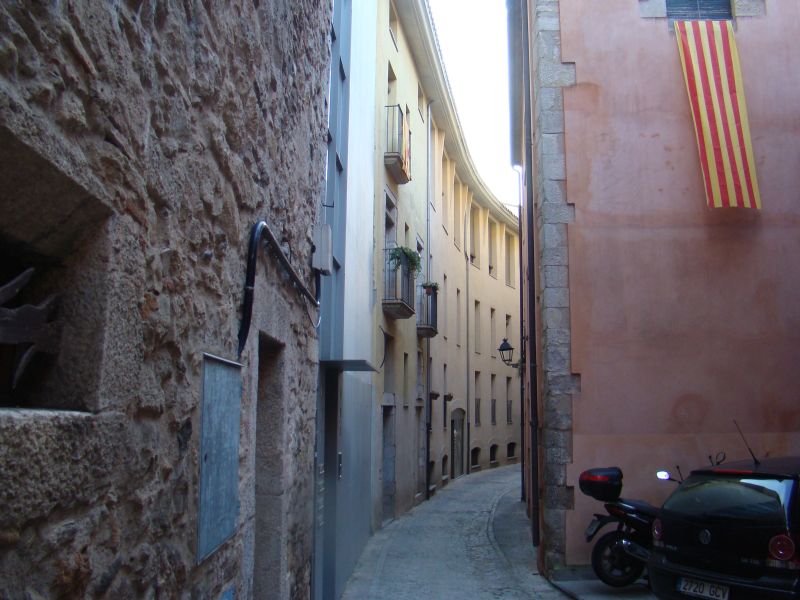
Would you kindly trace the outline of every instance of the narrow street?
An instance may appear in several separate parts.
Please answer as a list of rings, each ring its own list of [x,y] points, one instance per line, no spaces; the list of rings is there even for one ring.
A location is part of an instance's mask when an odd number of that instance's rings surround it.
[[[369,542],[344,592],[343,600],[457,599],[557,599],[568,598],[536,573],[535,556],[530,540],[529,522],[520,499],[520,469],[517,464],[474,474],[455,480],[430,499],[376,533]]]

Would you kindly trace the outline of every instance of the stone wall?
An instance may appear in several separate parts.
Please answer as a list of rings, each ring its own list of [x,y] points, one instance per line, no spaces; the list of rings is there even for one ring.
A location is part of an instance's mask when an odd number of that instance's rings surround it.
[[[235,360],[249,232],[255,221],[266,218],[310,288],[311,235],[324,189],[330,6],[326,0],[235,1],[222,3],[129,1],[123,2],[5,2],[0,9],[0,241],[2,283],[32,264],[38,271],[18,300],[32,304],[57,293],[61,342],[53,357],[37,354],[16,390],[4,394],[0,415],[0,598],[89,597],[215,598],[233,588],[236,597],[308,597],[310,581],[314,411],[316,388],[316,334],[306,307],[272,260],[260,259],[252,331],[241,360],[243,389],[239,452],[239,508],[235,534],[207,559],[196,563],[203,352]],[[276,552],[284,557],[279,582],[270,590],[253,590],[257,481],[277,482],[267,501],[277,504]],[[264,398],[281,404],[267,407],[282,420],[272,447],[271,476],[260,476],[254,453]],[[280,354],[280,369],[258,369],[258,359]],[[277,382],[262,380],[259,373],[276,373]]]
[[[570,352],[571,331],[570,325],[569,266],[567,226],[575,220],[574,208],[567,200],[564,131],[563,88],[575,84],[575,65],[561,63],[561,39],[558,0],[535,0],[531,4],[531,64],[534,94],[533,105],[534,178],[537,277],[537,324],[541,356],[540,378],[542,420],[540,437],[542,468],[541,472],[542,544],[544,566],[547,572],[564,564],[566,513],[573,506],[573,489],[567,486],[566,469],[572,458],[571,434],[573,397],[579,390],[579,377],[571,373]]]

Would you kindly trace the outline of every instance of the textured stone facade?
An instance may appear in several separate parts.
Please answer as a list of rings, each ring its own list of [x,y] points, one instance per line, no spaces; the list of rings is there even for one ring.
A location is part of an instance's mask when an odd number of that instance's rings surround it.
[[[243,356],[239,457],[239,507],[234,534],[204,561],[196,560],[203,352],[235,360],[248,239],[253,223],[266,218],[301,275],[313,289],[310,262],[312,231],[324,190],[330,7],[324,0],[254,1],[218,3],[132,2],[3,3],[0,16],[0,285],[33,264],[38,272],[19,300],[35,304],[51,293],[58,294],[61,345],[54,358],[37,355],[13,394],[4,380],[0,426],[0,598],[216,598],[232,589],[236,598],[259,597],[303,598],[309,595],[312,545],[313,447],[317,338],[307,307],[272,259],[259,259],[252,328]],[[253,589],[253,567],[260,562],[255,522],[265,508],[274,538],[264,549],[280,558],[270,589]],[[0,355],[4,376],[13,359]]]
[[[549,571],[564,564],[565,511],[573,507],[573,488],[566,485],[566,469],[572,458],[571,434],[573,397],[579,390],[579,377],[572,374],[570,359],[570,317],[569,272],[567,226],[575,220],[574,208],[567,199],[564,133],[563,88],[575,84],[575,64],[561,63],[561,38],[559,16],[559,2],[555,0],[537,0],[532,3],[531,57],[534,97],[533,104],[535,161],[534,184],[537,265],[538,333],[541,354],[539,379],[542,417],[540,439],[542,468],[541,472],[542,552],[545,569]]]

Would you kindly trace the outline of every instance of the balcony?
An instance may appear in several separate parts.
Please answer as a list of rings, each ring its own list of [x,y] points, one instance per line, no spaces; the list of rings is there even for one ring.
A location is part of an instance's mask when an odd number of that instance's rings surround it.
[[[407,319],[415,314],[415,292],[414,281],[417,270],[411,263],[409,256],[413,251],[403,247],[394,247],[385,249],[384,282],[383,310],[386,315],[395,319]]]
[[[408,183],[411,179],[411,133],[407,119],[400,105],[386,106],[386,150],[384,156],[384,163],[394,179],[399,184]]]
[[[438,293],[438,284],[427,283],[421,285],[418,291],[417,304],[417,335],[421,338],[430,338],[434,337],[438,334],[437,323]]]

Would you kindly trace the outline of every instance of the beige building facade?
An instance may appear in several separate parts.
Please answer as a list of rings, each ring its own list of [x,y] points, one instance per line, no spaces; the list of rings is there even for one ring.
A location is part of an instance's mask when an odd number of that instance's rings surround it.
[[[376,131],[381,150],[376,156],[375,275],[377,298],[374,314],[377,416],[373,430],[375,442],[374,523],[379,523],[403,513],[457,476],[517,461],[520,436],[520,381],[515,368],[504,364],[496,350],[504,337],[514,342],[519,336],[518,218],[496,198],[481,179],[467,149],[441,59],[429,9],[425,0],[409,2],[382,2],[378,11],[377,91]]]

